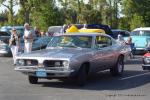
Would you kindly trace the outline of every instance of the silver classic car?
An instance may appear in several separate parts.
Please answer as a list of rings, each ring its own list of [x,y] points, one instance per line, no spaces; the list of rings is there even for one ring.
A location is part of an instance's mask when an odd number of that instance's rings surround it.
[[[84,85],[89,75],[105,70],[110,69],[110,73],[113,75],[122,75],[124,68],[124,62],[125,52],[126,52],[123,45],[117,42],[112,38],[109,36],[105,34],[97,33],[73,33],[71,34],[67,34],[53,37],[45,50],[35,51],[32,52],[27,54],[22,54],[17,57],[17,63],[18,63],[15,68],[16,71],[19,71],[29,76],[28,77],[29,83],[33,84],[37,84],[39,78],[44,78],[48,79],[57,78],[69,78],[76,79],[79,86],[80,85]]]

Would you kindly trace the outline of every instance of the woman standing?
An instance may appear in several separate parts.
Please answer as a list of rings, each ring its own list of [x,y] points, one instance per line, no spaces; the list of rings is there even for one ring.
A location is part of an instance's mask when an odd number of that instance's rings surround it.
[[[14,28],[12,28],[12,31],[9,43],[9,45],[11,49],[12,54],[14,62],[14,65],[16,65],[16,57],[18,53],[18,49],[20,48],[20,36],[21,35],[17,34],[17,30]]]

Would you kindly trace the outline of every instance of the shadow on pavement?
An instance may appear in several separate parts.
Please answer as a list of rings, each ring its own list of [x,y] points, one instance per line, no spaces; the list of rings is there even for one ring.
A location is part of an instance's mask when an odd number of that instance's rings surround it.
[[[135,88],[146,84],[149,83],[150,83],[150,72],[146,71],[138,71],[126,70],[124,75],[121,77],[113,77],[110,75],[108,71],[104,72],[102,72],[93,76],[89,78],[86,85],[82,87],[77,86],[75,83],[75,81],[67,81],[69,80],[63,81],[51,81],[53,80],[45,81],[45,83],[42,79],[43,82],[39,82],[39,85],[42,85],[44,87],[50,87],[61,88],[72,89],[89,90],[123,90]]]
[[[125,62],[126,65],[133,65],[138,64],[142,64],[142,56],[134,56],[134,58],[130,59]]]

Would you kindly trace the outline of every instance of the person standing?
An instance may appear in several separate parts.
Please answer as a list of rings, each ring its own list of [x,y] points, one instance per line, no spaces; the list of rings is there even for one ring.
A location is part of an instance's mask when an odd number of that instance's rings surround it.
[[[41,35],[39,29],[40,28],[34,27],[34,30],[36,37],[40,37]]]
[[[18,34],[16,29],[14,28],[12,28],[11,36],[9,42],[9,46],[11,49],[12,54],[14,62],[14,65],[16,65],[16,56],[18,55],[18,51],[20,47],[20,35]]]
[[[118,36],[117,41],[121,43],[121,44],[125,44],[125,41],[121,34],[118,34]]]
[[[133,41],[132,43],[132,38],[133,37],[129,36],[126,42],[126,44],[130,46],[131,51],[130,58],[134,58],[133,54],[135,53],[135,47]]]
[[[32,50],[33,36],[33,34],[31,30],[30,31],[30,27],[28,23],[25,23],[24,26],[25,29],[23,39],[24,37],[24,45],[25,43],[24,48],[24,52],[26,53],[30,53]]]

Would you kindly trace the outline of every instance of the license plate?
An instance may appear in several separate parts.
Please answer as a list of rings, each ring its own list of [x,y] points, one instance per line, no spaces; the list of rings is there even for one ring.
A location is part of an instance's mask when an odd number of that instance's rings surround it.
[[[36,76],[39,77],[46,77],[47,75],[46,71],[44,70],[46,69],[38,69],[38,71],[36,71]]]

